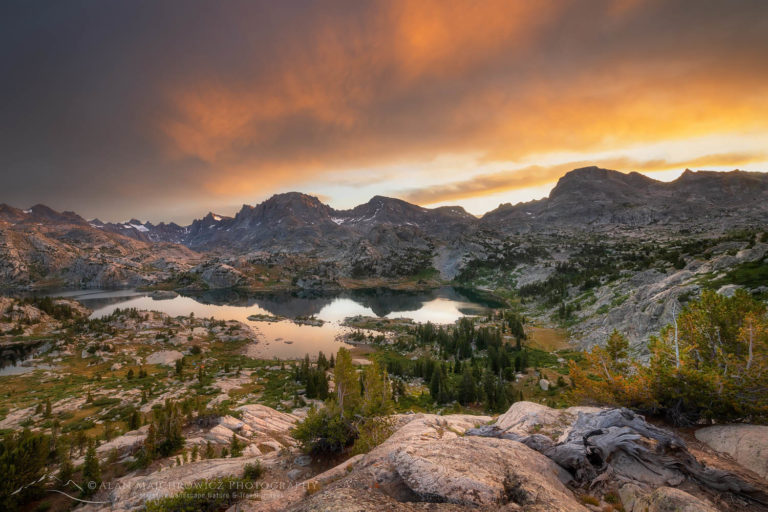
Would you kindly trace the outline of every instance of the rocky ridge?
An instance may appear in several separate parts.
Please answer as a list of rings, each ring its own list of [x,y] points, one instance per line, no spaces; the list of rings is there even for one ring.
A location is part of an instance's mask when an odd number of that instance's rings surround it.
[[[551,281],[559,286],[559,272],[595,273],[580,284],[566,284],[562,298],[547,298],[543,308],[530,308],[543,323],[568,322],[576,341],[586,347],[602,342],[614,327],[624,331],[640,351],[650,335],[656,333],[687,300],[715,281],[725,294],[740,284],[729,275],[744,265],[765,266],[765,239],[734,241],[707,245],[738,230],[757,231],[768,218],[768,175],[762,173],[687,171],[669,184],[638,174],[588,167],[566,173],[547,199],[514,205],[503,205],[478,219],[458,207],[425,208],[396,199],[378,196],[350,210],[335,210],[314,197],[294,192],[279,194],[256,206],[245,206],[233,217],[211,213],[187,226],[143,223],[135,219],[120,224],[86,221],[73,212],[56,212],[40,204],[25,211],[0,205],[0,282],[5,286],[51,286],[103,287],[151,285],[198,291],[236,287],[248,289],[296,288],[313,291],[388,283],[407,278],[424,286],[451,279],[478,288],[519,290]],[[597,272],[585,265],[583,252],[588,244],[604,252],[586,263],[603,265]],[[621,253],[631,261],[615,263],[610,259]],[[766,293],[749,284],[753,293]],[[557,319],[558,308],[566,309]]]

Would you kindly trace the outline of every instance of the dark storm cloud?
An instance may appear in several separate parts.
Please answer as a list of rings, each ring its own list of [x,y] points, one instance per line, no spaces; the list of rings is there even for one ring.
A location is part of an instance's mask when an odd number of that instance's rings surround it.
[[[132,216],[187,219],[213,205],[250,193],[256,198],[289,183],[298,190],[305,181],[321,182],[326,172],[421,159],[447,152],[475,152],[490,160],[513,160],[533,153],[615,148],[642,142],[765,129],[768,92],[768,4],[762,1],[602,1],[518,2],[398,1],[376,2],[5,2],[0,12],[0,201],[24,207],[39,202],[113,220]]]

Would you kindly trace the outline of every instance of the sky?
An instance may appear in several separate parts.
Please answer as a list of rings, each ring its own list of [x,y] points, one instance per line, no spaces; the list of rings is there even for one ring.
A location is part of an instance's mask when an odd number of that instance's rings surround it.
[[[337,208],[350,208],[378,194],[400,198],[429,207],[456,203],[479,215],[500,205],[545,197],[561,175],[574,168],[595,165],[671,181],[685,169],[768,171],[768,3],[764,0],[521,0],[241,1],[185,0],[41,1],[13,0],[0,3],[0,201],[22,208],[38,203],[107,221],[140,220],[189,222],[210,210],[231,216],[244,204],[255,204],[276,193],[295,190],[315,195]]]

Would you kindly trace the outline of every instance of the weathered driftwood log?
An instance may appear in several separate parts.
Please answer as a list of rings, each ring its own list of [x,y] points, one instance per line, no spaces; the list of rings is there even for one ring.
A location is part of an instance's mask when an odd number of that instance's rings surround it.
[[[484,426],[467,431],[468,435],[503,438],[518,441],[543,454],[568,471],[578,485],[591,485],[602,480],[600,476],[609,471],[611,477],[624,481],[633,481],[651,485],[678,485],[687,477],[711,489],[734,493],[764,503],[766,498],[745,481],[728,472],[706,467],[696,460],[687,449],[684,441],[673,433],[650,424],[641,416],[622,408],[579,413],[578,417],[557,442],[541,434],[523,435],[501,429],[494,425]]]

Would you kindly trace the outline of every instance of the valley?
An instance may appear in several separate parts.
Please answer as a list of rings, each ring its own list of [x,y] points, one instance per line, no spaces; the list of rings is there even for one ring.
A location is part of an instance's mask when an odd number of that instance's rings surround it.
[[[514,205],[502,205],[478,219],[458,207],[424,208],[397,199],[377,197],[351,210],[336,210],[305,194],[282,193],[254,207],[244,206],[233,218],[211,213],[187,226],[133,220],[119,224],[85,219],[72,212],[59,213],[40,205],[24,210],[0,205],[0,288],[43,291],[50,288],[137,288],[198,293],[222,290],[249,292],[284,291],[307,294],[380,287],[408,290],[425,290],[449,284],[482,291],[518,302],[527,314],[551,326],[568,328],[572,342],[586,348],[599,343],[614,328],[621,328],[640,352],[648,336],[670,321],[671,310],[706,290],[745,288],[764,297],[768,275],[766,230],[768,181],[763,173],[687,171],[672,183],[659,182],[643,176],[590,167],[566,173],[547,199]]]

